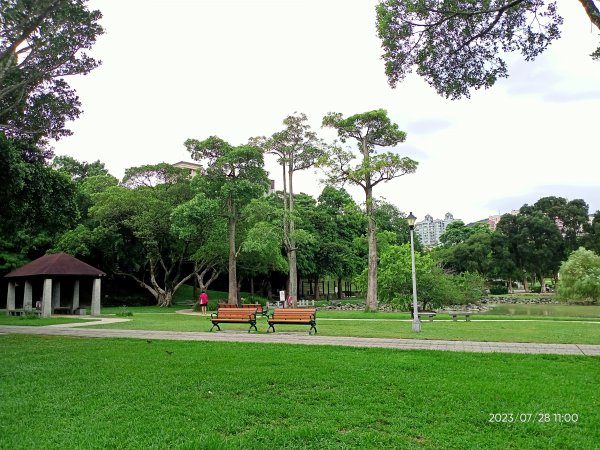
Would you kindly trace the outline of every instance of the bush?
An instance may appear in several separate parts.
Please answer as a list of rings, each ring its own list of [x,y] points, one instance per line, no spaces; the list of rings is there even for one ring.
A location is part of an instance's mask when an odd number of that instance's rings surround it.
[[[490,294],[495,295],[503,295],[508,294],[508,288],[505,286],[498,285],[494,285],[489,287]]]
[[[463,304],[479,300],[483,293],[483,279],[477,274],[465,272],[459,275],[448,275],[441,269],[429,255],[423,255],[416,253],[415,258],[417,289],[417,295],[420,309],[424,310],[441,307],[447,305]],[[412,300],[412,273],[410,247],[407,243],[401,246],[389,246],[381,256],[378,272],[379,297],[383,303],[390,304],[404,310],[409,310]],[[359,287],[366,287],[367,270],[359,278]]]
[[[562,264],[560,270],[560,279],[557,289],[557,296],[560,300],[567,301],[579,301],[595,303],[600,299],[600,256],[591,251],[581,247],[570,255],[567,261]]]

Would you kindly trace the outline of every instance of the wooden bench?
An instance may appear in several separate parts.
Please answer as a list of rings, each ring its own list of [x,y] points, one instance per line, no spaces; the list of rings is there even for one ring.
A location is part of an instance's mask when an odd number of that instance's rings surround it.
[[[242,304],[241,306],[242,308],[246,308],[255,309],[257,314],[264,315],[262,316],[267,316],[268,312],[268,306],[263,307],[261,304],[257,303],[255,304]]]
[[[307,309],[279,308],[274,310],[273,314],[267,320],[269,325],[267,332],[271,329],[275,332],[274,324],[301,324],[310,325],[309,335],[317,332],[316,323],[316,309]]]
[[[257,332],[256,321],[256,310],[248,308],[235,308],[228,307],[224,308],[219,308],[216,314],[211,313],[211,321],[213,325],[210,330],[211,332],[215,326],[221,331],[219,324],[222,323],[247,323],[251,325],[247,333],[250,333],[253,327]]]
[[[470,321],[470,316],[474,313],[470,312],[448,312],[448,313],[452,318],[453,321],[457,321],[457,317],[459,316],[463,316],[465,317],[465,321]]]
[[[427,317],[428,317],[428,321],[431,322],[433,322],[433,318],[437,315],[436,314],[435,312],[418,312],[418,314],[419,320],[422,316]]]
[[[239,307],[235,304],[223,303],[219,303],[218,305],[218,309],[231,308],[237,308]]]

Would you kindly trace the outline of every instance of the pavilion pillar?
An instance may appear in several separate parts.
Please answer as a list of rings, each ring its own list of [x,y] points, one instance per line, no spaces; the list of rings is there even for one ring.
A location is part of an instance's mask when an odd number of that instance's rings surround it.
[[[7,297],[6,314],[9,315],[11,310],[15,310],[15,282],[13,281],[9,281],[8,286]]]
[[[92,298],[91,311],[91,316],[100,316],[100,308],[101,286],[101,278],[96,278],[93,282]]]
[[[57,282],[53,283],[52,290],[52,310],[61,306],[60,304],[61,290],[60,281],[55,281]]]
[[[79,280],[75,280],[73,284],[72,303],[72,308],[73,312],[79,308],[80,299],[80,295],[79,290],[80,284]]]
[[[26,311],[32,311],[32,300],[33,294],[32,296],[33,291],[31,282],[27,281],[25,281],[24,287],[23,306],[23,310]]]
[[[52,300],[53,286],[52,279],[48,278],[49,279],[44,279],[43,287],[42,306],[42,312],[41,317],[50,317],[52,312]]]

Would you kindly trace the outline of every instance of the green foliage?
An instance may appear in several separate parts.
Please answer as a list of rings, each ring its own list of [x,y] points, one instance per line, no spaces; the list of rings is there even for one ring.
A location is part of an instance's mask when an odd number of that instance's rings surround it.
[[[483,292],[483,280],[479,275],[466,272],[457,276],[448,275],[438,266],[430,255],[426,254],[415,253],[415,261],[417,288],[417,297],[422,306],[423,311],[429,308],[439,308],[446,305],[462,304],[479,300]],[[381,255],[379,266],[379,294],[382,302],[394,304],[409,311],[412,300],[412,273],[410,245],[405,244],[401,246],[389,246]],[[358,286],[364,289],[366,285],[366,275],[364,271],[358,281]]]
[[[65,122],[80,116],[80,102],[75,92],[65,81],[66,76],[88,73],[100,64],[86,53],[104,31],[98,22],[102,17],[99,11],[87,9],[87,0],[7,0],[0,3],[0,129],[14,135],[27,136],[37,141],[44,137],[57,139],[71,133],[65,127]]]
[[[11,269],[45,253],[61,233],[76,225],[79,215],[76,199],[77,195],[76,186],[69,177],[50,168],[45,162],[45,155],[40,147],[25,141],[6,138],[4,134],[0,133],[0,202],[3,206],[0,210],[0,269]]]
[[[511,52],[520,52],[526,60],[532,60],[560,36],[559,26],[563,23],[557,12],[555,3],[543,1],[530,2],[524,1],[507,2],[503,0],[476,2],[457,0],[445,0],[441,2],[433,2],[426,0],[381,0],[377,7],[377,27],[384,51],[385,70],[389,83],[393,87],[415,69],[439,94],[452,99],[470,96],[470,89],[489,88],[500,78],[509,76],[504,54]]]
[[[562,264],[560,268],[560,279],[557,291],[557,297],[568,302],[575,301],[596,303],[600,298],[600,256],[589,250],[580,248],[571,254],[567,261]]]
[[[588,232],[582,236],[581,241],[583,246],[588,249],[593,251],[598,254],[600,254],[600,211],[596,211],[593,217],[592,222],[587,229]]]
[[[489,290],[491,295],[499,295],[508,294],[508,289],[506,286],[500,285],[492,285],[494,286],[490,286]]]

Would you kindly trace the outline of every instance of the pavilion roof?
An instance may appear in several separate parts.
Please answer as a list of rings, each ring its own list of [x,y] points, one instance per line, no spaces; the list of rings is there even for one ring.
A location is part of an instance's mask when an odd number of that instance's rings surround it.
[[[13,277],[52,276],[90,276],[97,277],[106,275],[104,272],[66,253],[58,253],[45,255],[9,273],[4,277]]]

